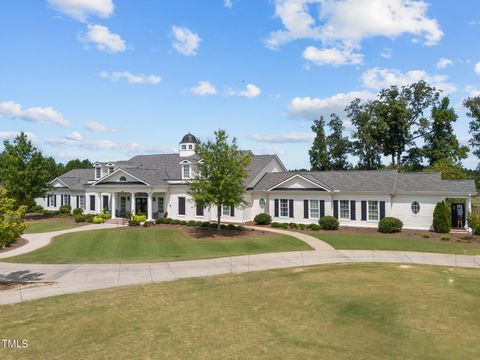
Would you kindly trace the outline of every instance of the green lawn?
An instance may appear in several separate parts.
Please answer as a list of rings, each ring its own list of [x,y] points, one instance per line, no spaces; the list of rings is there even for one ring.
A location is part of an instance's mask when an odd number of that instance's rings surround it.
[[[51,220],[53,221],[35,221],[27,222],[28,227],[25,232],[26,234],[35,233],[39,233],[55,231],[63,230],[72,228],[80,226],[76,224],[64,223],[66,222],[57,221]]]
[[[469,359],[480,358],[480,312],[478,308],[480,296],[480,271],[472,269],[449,269],[442,267],[388,265],[382,264],[317,265],[302,269],[290,269],[190,279],[151,285],[128,287],[61,296],[13,305],[1,306],[0,332],[4,338],[29,340],[29,348],[25,350],[0,349],[0,358],[5,359],[202,359]]]
[[[87,231],[65,234],[55,238],[51,245],[28,254],[6,259],[4,261],[27,263],[109,263],[132,262],[151,262],[194,259],[284,251],[305,250],[312,250],[310,246],[295,238],[284,235],[270,234],[245,237],[222,239],[197,239],[192,237],[185,231],[172,228],[154,227],[156,228],[125,228]]]
[[[388,250],[411,251],[445,253],[462,254],[480,254],[480,247],[466,243],[449,243],[425,239],[403,238],[395,236],[382,236],[362,234],[353,234],[333,233],[318,233],[312,235],[332,245],[335,249],[350,250]]]

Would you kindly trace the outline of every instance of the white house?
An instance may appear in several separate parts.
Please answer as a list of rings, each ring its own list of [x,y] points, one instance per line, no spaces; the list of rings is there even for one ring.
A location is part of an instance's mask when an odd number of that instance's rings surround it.
[[[226,207],[220,209],[223,221],[239,223],[250,221],[259,213],[266,212],[277,222],[315,223],[324,215],[336,216],[343,226],[377,227],[379,220],[389,216],[399,218],[404,224],[404,228],[427,230],[431,228],[434,208],[440,200],[451,199],[452,223],[454,228],[466,228],[466,213],[471,207],[471,197],[476,194],[474,180],[442,180],[439,173],[399,173],[393,170],[367,171],[342,171],[288,172],[277,155],[255,155],[253,155],[248,171],[248,177],[246,181],[245,205],[234,208]],[[86,213],[98,213],[104,209],[112,213],[112,218],[125,217],[129,212],[146,214],[149,220],[162,215],[178,219],[207,221],[216,219],[218,209],[198,207],[187,193],[189,179],[195,176],[197,162],[201,159],[195,154],[196,137],[191,134],[183,136],[178,154],[139,155],[125,161],[107,162],[97,162],[92,169],[75,169],[51,181],[52,189],[45,198],[37,199],[37,203],[47,209],[55,210],[64,204],[70,204],[74,208],[83,208]]]

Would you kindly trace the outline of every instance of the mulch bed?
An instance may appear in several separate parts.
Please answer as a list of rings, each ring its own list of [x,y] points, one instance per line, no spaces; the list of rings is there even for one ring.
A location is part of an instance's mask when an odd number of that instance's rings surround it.
[[[75,222],[73,216],[66,217],[56,216],[48,216],[38,215],[40,216],[30,217],[26,217],[26,222],[27,224],[31,223],[48,222],[52,221],[65,223],[70,224],[75,224]]]

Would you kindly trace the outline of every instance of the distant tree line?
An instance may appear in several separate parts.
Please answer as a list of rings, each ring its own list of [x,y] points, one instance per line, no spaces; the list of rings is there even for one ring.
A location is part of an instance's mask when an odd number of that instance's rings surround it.
[[[327,125],[323,117],[315,120],[311,128],[315,135],[313,143],[309,152],[311,171],[360,169],[371,170],[386,168],[393,168],[402,171],[440,171],[445,178],[454,179],[479,177],[480,167],[473,171],[463,169],[461,161],[466,159],[470,151],[480,159],[480,97],[469,98],[463,101],[469,119],[470,147],[460,144],[453,130],[453,124],[457,121],[458,117],[447,96],[442,96],[439,90],[423,81],[401,87],[394,86],[381,90],[375,100],[367,101],[356,99],[345,108],[346,120],[352,126],[350,138],[345,135],[345,122],[336,114],[331,114]],[[383,164],[382,156],[390,159],[390,164]],[[350,162],[351,157],[357,160],[355,165]],[[325,134],[328,125],[329,135]]]

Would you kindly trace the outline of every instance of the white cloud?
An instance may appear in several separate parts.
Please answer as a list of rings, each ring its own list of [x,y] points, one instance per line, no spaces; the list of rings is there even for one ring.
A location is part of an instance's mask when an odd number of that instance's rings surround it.
[[[85,126],[86,129],[92,132],[116,132],[116,130],[115,129],[111,129],[107,127],[103,124],[99,122],[91,121],[89,122],[87,122]]]
[[[228,96],[242,96],[250,98],[258,97],[261,93],[261,89],[255,85],[250,83],[246,85],[246,89],[242,91],[239,91],[229,88],[225,91]]]
[[[133,84],[157,84],[161,82],[161,78],[155,75],[133,74],[127,71],[117,72],[110,72],[102,71],[99,75],[103,78],[107,78],[111,80],[116,82],[125,79],[128,83]]]
[[[94,44],[96,48],[102,51],[113,53],[122,52],[126,50],[126,44],[124,40],[117,34],[110,32],[109,28],[105,26],[93,24],[88,24],[86,33],[79,34],[79,39],[85,42]]]
[[[233,4],[233,0],[224,0],[224,7],[229,8],[227,9],[231,9]]]
[[[480,96],[480,88],[477,87],[472,85],[467,85],[465,88],[465,90],[468,94],[469,97],[475,97]]]
[[[216,89],[210,82],[206,81],[199,81],[198,85],[194,87],[190,88],[190,92],[195,95],[201,96],[212,95],[217,93]]]
[[[452,60],[451,60],[447,58],[440,58],[436,65],[436,68],[439,69],[443,69],[447,67],[448,66],[453,64]]]
[[[308,143],[312,141],[314,137],[314,133],[299,133],[293,132],[293,133],[274,135],[268,135],[252,134],[248,137],[255,141],[261,142],[276,143]]]
[[[303,58],[308,61],[315,63],[317,65],[332,65],[336,66],[349,64],[350,65],[357,64],[361,64],[363,61],[363,55],[358,53],[353,52],[353,49],[327,48],[319,49],[313,46],[308,46],[303,53]]]
[[[324,98],[296,97],[290,101],[287,110],[292,117],[308,119],[317,119],[321,116],[328,117],[333,113],[336,113],[341,116],[344,112],[345,107],[349,105],[354,99],[359,98],[363,100],[373,100],[377,95],[368,91],[353,91],[348,93],[340,93],[333,96]]]
[[[407,86],[413,83],[421,80],[425,81],[438,89],[442,90],[446,93],[451,93],[457,90],[453,84],[447,82],[449,77],[445,75],[430,75],[424,71],[420,70],[413,70],[402,73],[401,71],[394,69],[379,68],[375,67],[367,70],[363,73],[361,79],[364,87],[370,89],[375,89],[377,90],[395,85],[398,86]]]
[[[391,48],[387,48],[389,47],[382,49],[381,53],[380,51],[380,56],[387,59],[391,58],[393,53]]]
[[[50,123],[66,127],[69,125],[67,120],[63,116],[63,115],[55,110],[51,107],[33,107],[25,109],[22,109],[22,105],[11,101],[0,102],[0,116],[12,119],[20,119],[28,122],[41,123]]]
[[[177,52],[184,55],[188,56],[192,56],[196,55],[201,39],[198,34],[194,33],[186,27],[180,27],[173,25],[172,28],[172,32],[175,39],[172,45]]]
[[[429,18],[426,14],[429,5],[423,1],[414,0],[281,0],[275,0],[275,16],[281,19],[284,29],[272,32],[266,41],[266,45],[271,48],[275,48],[281,45],[297,39],[308,39],[319,40],[325,43],[341,42],[345,45],[358,46],[364,38],[379,36],[394,38],[406,33],[412,34],[418,37],[423,37],[425,44],[432,45],[439,42],[443,34],[436,20]],[[315,4],[315,12],[318,16],[318,22],[311,14],[311,8]]]
[[[65,138],[69,140],[76,141],[82,141],[83,139],[83,138],[82,134],[77,131],[74,131],[67,135],[66,136]]]
[[[113,13],[114,9],[114,5],[112,0],[47,0],[48,4],[53,8],[57,10],[70,16],[79,21],[86,21],[87,17],[90,15],[98,16],[102,18],[106,18],[110,17]]]
[[[281,155],[286,153],[285,149],[281,148],[283,147],[275,146],[269,146],[271,147],[266,147],[258,149],[255,152],[255,154],[264,155],[273,155],[271,154]]]
[[[20,134],[20,132],[16,131],[0,131],[0,140],[9,140],[14,138]],[[25,132],[25,135],[26,133],[28,139],[33,141],[37,139],[36,135],[34,133],[30,132]]]
[[[480,75],[480,62],[479,62],[475,64],[474,70],[477,75]]]

